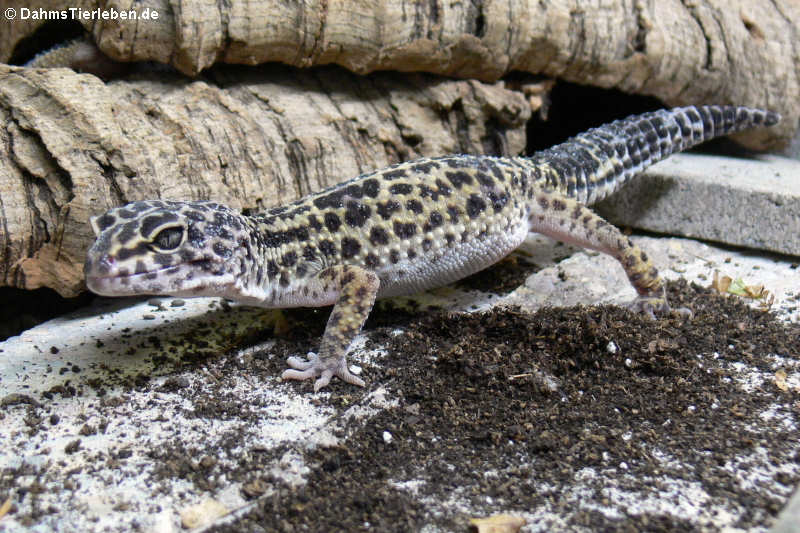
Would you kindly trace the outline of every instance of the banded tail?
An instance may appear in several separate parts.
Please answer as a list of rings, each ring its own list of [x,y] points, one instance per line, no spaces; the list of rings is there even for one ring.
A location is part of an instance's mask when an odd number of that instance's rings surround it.
[[[739,106],[705,105],[667,109],[636,115],[595,128],[569,139],[561,144],[536,153],[523,161],[537,169],[546,187],[557,190],[587,205],[605,198],[642,170],[674,153],[682,151],[713,138],[760,126],[771,126],[779,122],[780,115],[774,112]]]

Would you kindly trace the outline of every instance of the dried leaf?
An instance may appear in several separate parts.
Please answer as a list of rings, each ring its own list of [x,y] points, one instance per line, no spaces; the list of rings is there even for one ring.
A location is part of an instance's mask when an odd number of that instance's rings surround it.
[[[726,294],[733,280],[728,276],[720,276],[719,271],[715,271],[713,277],[711,288],[715,290],[721,294]]]
[[[775,372],[775,385],[782,391],[788,391],[789,388],[786,382],[787,374],[784,369],[780,369]]]
[[[2,505],[0,505],[0,519],[8,513],[12,506],[12,500],[10,495]]]
[[[774,302],[774,295],[765,289],[764,285],[748,285],[740,278],[733,279],[725,275],[721,275],[715,270],[711,288],[722,294],[733,294],[742,297],[755,300],[761,300],[761,307],[768,310]]]
[[[768,295],[761,303],[759,307],[763,310],[767,311],[771,308],[775,301],[775,297],[774,294],[768,293],[767,292]]]
[[[216,500],[209,498],[196,505],[190,506],[184,509],[180,512],[181,524],[185,529],[192,529],[208,525],[218,518],[230,512],[224,505]]]
[[[484,518],[470,518],[470,525],[477,529],[477,533],[516,533],[527,523],[525,519],[520,517],[504,514],[499,514]]]

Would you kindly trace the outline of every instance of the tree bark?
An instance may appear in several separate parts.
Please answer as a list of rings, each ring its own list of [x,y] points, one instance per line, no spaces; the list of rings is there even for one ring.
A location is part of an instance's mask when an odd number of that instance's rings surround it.
[[[362,78],[335,67],[299,71],[276,65],[262,68],[222,67],[212,70],[203,80],[189,81],[176,73],[152,72],[105,84],[95,77],[65,69],[30,69],[0,66],[0,161],[0,284],[23,288],[52,287],[64,296],[74,296],[83,289],[82,263],[93,238],[88,222],[89,217],[126,202],[149,198],[180,199],[213,199],[238,208],[266,207],[281,204],[373,169],[420,156],[459,153],[519,154],[525,147],[525,125],[532,107],[522,92],[505,88],[506,84],[451,80],[427,74],[408,75],[381,73]]]
[[[159,16],[157,20],[82,20],[104,53],[121,61],[153,60],[170,65],[191,76],[217,62],[256,64],[277,61],[300,67],[335,63],[361,75],[378,70],[423,71],[450,76],[493,81],[513,70],[545,75],[579,83],[657,97],[668,106],[709,103],[748,105],[772,109],[784,114],[782,125],[768,130],[754,130],[737,138],[750,148],[763,148],[792,138],[800,118],[800,4],[793,0],[693,0],[552,0],[545,2],[522,0],[478,0],[459,2],[440,0],[368,0],[287,2],[279,0],[216,2],[208,1],[174,2],[155,0],[147,3]],[[24,21],[0,40],[0,50],[8,51],[35,26]],[[51,0],[51,8],[81,6],[92,10],[97,0]],[[106,7],[121,11],[145,8],[129,0],[108,1]],[[27,4],[21,0],[10,0],[20,9]]]
[[[758,106],[782,112],[781,126],[741,133],[736,140],[753,149],[788,141],[800,121],[798,4],[792,1],[724,0],[596,0],[591,3],[578,0],[473,0],[469,2],[372,0],[284,2],[279,0],[180,3],[154,0],[146,3],[158,20],[81,19],[103,53],[121,61],[158,61],[200,78],[196,82],[165,71],[134,75],[105,85],[97,78],[62,69],[38,70],[0,67],[0,207],[0,284],[24,288],[51,287],[68,297],[82,290],[82,258],[93,237],[86,220],[112,206],[142,198],[216,199],[241,208],[279,204],[369,170],[412,157],[456,152],[514,154],[522,150],[530,105],[524,91],[490,83],[511,71],[525,71],[580,83],[658,97],[667,105],[714,102]],[[19,17],[0,31],[0,60],[9,60],[15,47],[50,18],[21,0],[9,0]],[[260,64],[271,60],[302,67],[335,63],[362,75],[378,70],[423,71],[474,80],[456,81],[429,75],[374,74],[363,78],[334,67],[301,71],[273,65],[255,69],[209,65],[223,63]],[[52,0],[39,4],[43,9],[96,8],[97,0]],[[145,8],[132,0],[105,2],[103,12],[135,10],[141,14]]]

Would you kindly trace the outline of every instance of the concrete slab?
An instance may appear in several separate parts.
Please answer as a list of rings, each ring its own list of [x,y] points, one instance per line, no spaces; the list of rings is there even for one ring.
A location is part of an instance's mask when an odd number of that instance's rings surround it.
[[[792,260],[776,256],[763,255],[756,252],[723,249],[688,239],[641,237],[632,239],[646,251],[665,279],[671,280],[682,278],[695,281],[704,286],[710,286],[715,273],[740,280],[746,285],[763,285],[776,297],[772,309],[787,321],[797,321],[800,316],[800,270]],[[545,268],[528,278],[523,286],[500,299],[496,304],[518,306],[532,312],[546,305],[554,306],[577,305],[589,303],[606,303],[621,305],[634,299],[636,294],[616,260],[605,254],[581,251],[556,264]]]
[[[249,467],[301,486],[317,465],[305,463],[303,451],[335,444],[397,402],[373,377],[368,379],[368,393],[350,405],[333,404],[331,393],[300,394],[274,372],[232,375],[234,385],[219,387],[219,376],[203,367],[185,371],[182,366],[200,353],[216,352],[233,364],[252,356],[281,361],[287,354],[276,351],[270,341],[255,350],[228,350],[271,319],[262,311],[230,306],[216,299],[187,300],[174,308],[169,297],[160,304],[99,300],[95,306],[39,326],[0,344],[0,472],[13,473],[17,482],[11,501],[15,511],[0,520],[0,531],[175,531],[231,522],[254,505],[243,496],[253,487],[227,481],[227,475]],[[522,287],[505,296],[453,289],[424,297],[430,302],[448,302],[462,309],[486,309],[496,305],[519,305],[532,310],[542,305],[588,304],[626,299],[633,294],[618,265],[604,256],[580,252],[560,261],[566,248],[535,237],[525,247],[544,268],[529,276]],[[800,271],[787,260],[721,249],[682,239],[634,238],[671,277],[682,276],[708,286],[715,269],[750,285],[763,283],[776,297],[774,306],[786,320],[797,320],[800,292]],[[657,491],[639,492],[614,489],[611,480],[602,513],[622,517],[639,513],[678,516],[687,523],[734,531],[739,512],[688,479],[670,479],[667,468]],[[768,481],[777,471],[795,476],[800,468],[797,463],[777,463],[748,450],[730,468],[741,483],[773,498],[788,499],[788,490]],[[587,469],[574,479],[572,506],[527,510],[532,524],[543,517],[568,529],[570,514],[581,507],[589,482],[597,476],[631,476],[620,467],[616,474]],[[190,465],[169,465],[174,471],[160,473],[159,451],[178,447],[194,454]],[[209,394],[234,400],[228,415],[205,416],[202,399]],[[358,365],[386,357],[380,345],[365,349],[362,335],[350,359]],[[800,360],[797,353],[780,359],[790,387],[800,388]],[[418,496],[423,505],[437,513],[470,506],[454,492],[452,501],[431,501]],[[235,454],[211,457],[203,451],[236,438]],[[765,377],[755,368],[741,368],[740,388]],[[779,410],[764,415],[786,418],[785,424],[798,424],[791,411]],[[151,376],[146,388],[135,385],[138,374]],[[204,475],[203,464],[214,464],[214,475]],[[110,376],[117,376],[120,384],[107,385]]]
[[[798,533],[800,530],[800,489],[798,489],[790,499],[786,506],[781,512],[774,526],[770,529],[770,533]]]
[[[596,205],[597,211],[616,225],[632,227],[664,234],[677,235],[792,255],[800,255],[800,161],[775,155],[761,155],[746,159],[689,153],[674,155],[649,169],[610,198]]]

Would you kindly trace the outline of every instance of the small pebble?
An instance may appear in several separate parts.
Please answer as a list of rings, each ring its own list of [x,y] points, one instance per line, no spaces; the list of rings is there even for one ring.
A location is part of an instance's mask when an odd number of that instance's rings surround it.
[[[175,299],[171,301],[170,306],[173,307],[180,307],[185,305],[185,300],[181,299]]]
[[[0,399],[0,407],[5,407],[15,405],[23,404],[27,404],[31,405],[35,407],[41,407],[41,404],[32,397],[28,395],[24,394],[16,393],[11,393],[6,395]]]
[[[145,320],[155,320],[156,318],[156,316],[152,314],[146,314],[141,317]]]
[[[153,298],[148,300],[148,305],[155,307],[161,307],[163,302],[161,299],[157,298]]]
[[[388,431],[384,431],[382,434],[383,441],[387,444],[391,443],[393,439],[393,438],[392,434]]]

